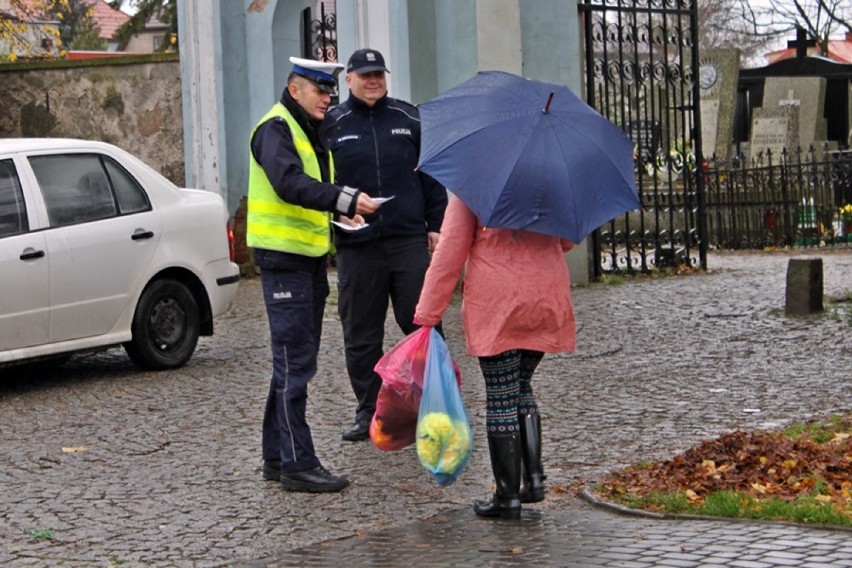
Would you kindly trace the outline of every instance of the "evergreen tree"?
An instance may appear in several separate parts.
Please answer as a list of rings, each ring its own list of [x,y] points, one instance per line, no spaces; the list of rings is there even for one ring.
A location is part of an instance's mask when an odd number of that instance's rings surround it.
[[[120,9],[125,6],[133,7],[136,11],[124,25],[116,31],[116,36],[120,49],[124,49],[133,36],[144,31],[147,24],[151,19],[155,19],[169,26],[161,42],[160,51],[174,51],[178,50],[177,39],[178,29],[177,0],[113,0],[109,3],[113,8]]]
[[[95,3],[91,0],[66,0],[58,1],[54,0],[50,9],[51,13],[60,21],[60,36],[63,46],[70,48],[79,34],[92,35],[99,40],[100,29],[93,18]],[[101,41],[103,49],[106,49],[106,42]],[[94,42],[90,39],[85,40],[90,45]]]
[[[101,29],[93,19],[89,19],[83,21],[77,28],[70,45],[70,49],[84,51],[107,51],[108,47],[107,41],[100,37]]]

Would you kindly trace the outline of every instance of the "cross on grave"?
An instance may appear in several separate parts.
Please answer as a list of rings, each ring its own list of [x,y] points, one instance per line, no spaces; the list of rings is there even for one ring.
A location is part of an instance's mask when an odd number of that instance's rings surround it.
[[[807,55],[807,49],[810,47],[814,47],[818,44],[815,39],[808,39],[806,29],[797,26],[796,33],[796,39],[793,41],[787,41],[787,48],[796,48],[796,59],[804,59]]]
[[[790,89],[788,92],[788,99],[783,99],[779,101],[779,106],[784,106],[789,107],[796,106],[800,106],[800,100],[793,98],[794,94],[794,90]]]

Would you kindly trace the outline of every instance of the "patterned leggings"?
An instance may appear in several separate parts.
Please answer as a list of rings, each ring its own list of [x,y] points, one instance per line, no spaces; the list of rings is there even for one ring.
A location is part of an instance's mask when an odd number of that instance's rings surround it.
[[[486,394],[486,426],[488,434],[510,434],[519,432],[518,415],[536,411],[537,407],[531,383],[532,375],[543,357],[543,352],[519,349],[513,349],[494,356],[480,357],[479,362],[485,380]]]

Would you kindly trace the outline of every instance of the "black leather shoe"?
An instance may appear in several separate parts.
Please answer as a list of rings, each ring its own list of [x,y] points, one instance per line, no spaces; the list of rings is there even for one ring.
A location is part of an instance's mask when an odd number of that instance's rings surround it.
[[[266,480],[275,481],[279,481],[281,472],[281,462],[278,460],[264,460],[263,467],[263,478]]]
[[[344,432],[342,436],[343,440],[350,441],[361,441],[369,438],[370,421],[358,420],[354,425],[354,426]]]
[[[335,476],[321,465],[316,468],[309,470],[291,473],[283,472],[280,475],[280,481],[284,489],[289,491],[312,492],[338,492],[346,488],[349,484],[349,480],[344,476]]]

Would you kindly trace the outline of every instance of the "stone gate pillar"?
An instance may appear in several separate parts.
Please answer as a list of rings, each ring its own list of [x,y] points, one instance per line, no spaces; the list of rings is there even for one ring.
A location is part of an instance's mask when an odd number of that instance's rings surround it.
[[[220,154],[220,125],[217,119],[221,76],[216,72],[218,36],[214,15],[218,9],[219,0],[179,0],[178,5],[180,27],[179,40],[183,93],[184,146],[186,164],[186,185],[222,193],[220,170],[219,166],[222,162]]]

